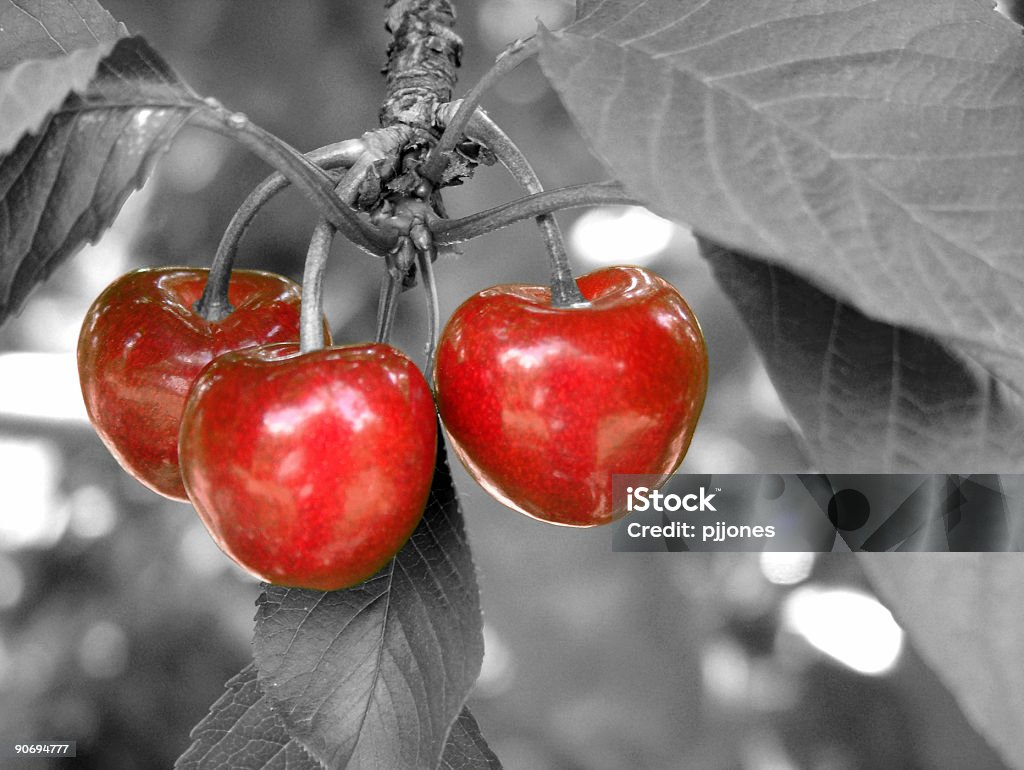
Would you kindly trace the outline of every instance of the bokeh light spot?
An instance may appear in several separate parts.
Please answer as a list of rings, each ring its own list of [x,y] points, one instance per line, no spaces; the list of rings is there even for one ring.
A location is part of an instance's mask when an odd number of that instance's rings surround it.
[[[59,541],[68,526],[69,508],[61,498],[58,487],[62,469],[61,457],[56,447],[49,441],[38,439],[22,439],[0,438],[0,487],[3,491],[4,500],[0,510],[0,549],[16,549],[32,547],[49,547]]]
[[[50,420],[87,424],[88,419],[79,383],[77,363],[74,353],[13,352],[0,354],[0,416],[7,415],[20,418]]]
[[[559,0],[555,3],[550,0],[487,0],[479,4],[477,19],[478,29],[487,46],[493,49],[502,49],[517,38],[535,34],[538,20],[552,30],[561,28],[572,20],[574,13],[574,3],[569,0]]]
[[[596,207],[581,215],[572,226],[569,239],[572,250],[584,261],[592,265],[622,264],[647,265],[653,262],[670,244],[678,229],[675,224],[656,215],[641,207],[617,207]]]
[[[480,673],[474,688],[474,693],[481,696],[490,697],[498,695],[507,690],[512,683],[514,672],[514,666],[509,648],[491,625],[485,622],[483,626],[484,647],[485,651]]]
[[[204,578],[212,578],[226,571],[233,563],[218,547],[199,520],[195,519],[182,533],[179,543],[179,555],[188,572]]]
[[[22,569],[15,560],[0,551],[0,611],[10,609],[17,606],[24,594],[25,583]]]
[[[81,539],[97,539],[109,535],[115,528],[119,515],[115,501],[107,491],[95,485],[87,485],[75,490],[71,497],[71,511],[70,532]]]
[[[701,659],[701,668],[703,691],[718,705],[727,708],[738,708],[747,702],[749,696],[750,676],[750,668],[748,660],[742,649],[736,644],[725,639],[719,639],[703,648]]]
[[[777,585],[795,585],[807,579],[811,572],[815,562],[815,554],[808,552],[767,552],[760,553],[760,567],[763,575],[770,582]]]
[[[103,620],[95,623],[89,627],[83,635],[77,649],[79,665],[87,676],[97,679],[109,679],[120,675],[127,666],[129,644],[127,635],[121,627],[109,621]]]
[[[900,657],[904,634],[889,611],[872,596],[850,589],[822,589],[809,586],[796,589],[787,597],[783,609],[784,627],[806,640],[810,645],[851,669],[866,675],[881,675],[890,671]]]
[[[219,138],[198,132],[192,133],[184,132],[176,140],[171,149],[169,161],[161,166],[164,180],[177,192],[183,194],[199,193],[213,182],[222,169],[227,156],[228,145]]]

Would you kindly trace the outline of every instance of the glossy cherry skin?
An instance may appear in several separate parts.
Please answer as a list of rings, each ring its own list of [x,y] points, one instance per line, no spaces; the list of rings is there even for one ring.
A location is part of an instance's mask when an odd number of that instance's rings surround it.
[[[612,502],[612,474],[669,474],[679,466],[687,450],[703,404],[707,382],[707,348],[697,320],[676,289],[656,275],[637,267],[612,267],[582,277],[577,281],[589,307],[552,308],[547,287],[512,285],[492,287],[473,296],[455,311],[443,332],[436,357],[435,382],[439,413],[457,454],[470,473],[500,501],[528,515],[557,524],[580,526],[605,525],[624,514]]]
[[[376,573],[398,552],[418,524],[425,507],[433,475],[437,436],[437,419],[431,391],[422,374],[406,356],[386,344],[328,348],[300,355],[296,345],[274,345],[223,355],[204,370],[189,397],[182,422],[179,451],[187,493],[211,535],[224,552],[257,577],[274,584],[328,591],[356,585]]]
[[[229,285],[229,301],[236,309],[220,322],[209,322],[192,309],[203,290],[209,271],[199,268],[169,267],[134,271],[116,280],[96,299],[85,317],[77,348],[80,381],[87,411],[96,431],[123,468],[149,488],[172,499],[187,500],[179,469],[177,446],[180,421],[187,394],[202,368],[221,353],[267,343],[299,340],[300,286],[282,276],[258,271],[234,270]]]

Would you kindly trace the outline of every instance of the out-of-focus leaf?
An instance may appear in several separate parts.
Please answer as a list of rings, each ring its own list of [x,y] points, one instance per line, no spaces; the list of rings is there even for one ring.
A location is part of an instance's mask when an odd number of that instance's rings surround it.
[[[560,33],[544,36],[541,64],[582,133],[618,179],[659,213],[684,222],[718,243],[772,260],[798,273],[873,318],[928,334],[979,360],[1016,391],[1024,392],[1024,155],[1024,41],[1019,27],[981,0],[778,0],[754,4],[745,0],[608,0],[586,5],[586,16]]]
[[[956,698],[969,721],[996,748],[1011,767],[1024,768],[1024,734],[1021,730],[1021,716],[1024,712],[1024,668],[1021,664],[1021,651],[1024,647],[1024,615],[1018,610],[1019,587],[1024,581],[1024,563],[1018,554],[903,554],[862,554],[858,556],[877,592],[912,638],[914,646]]]
[[[783,268],[702,242],[702,250],[748,327],[779,394],[799,424],[813,465],[824,472],[943,472],[966,473],[1019,471],[1024,464],[1024,423],[1021,400],[980,365],[955,354],[927,336],[870,319]]]
[[[476,577],[443,445],[439,440],[438,462],[431,494],[423,520],[405,547],[385,569],[363,584],[344,591],[324,592],[268,586],[258,604],[255,650],[260,682],[293,737],[330,768],[398,768],[433,770],[439,762],[448,735],[479,672],[483,652],[482,623]]]
[[[255,665],[250,664],[226,684],[227,692],[211,706],[210,712],[192,731],[193,744],[175,763],[175,770],[313,770],[323,770],[323,765],[289,736],[282,721],[273,711],[259,687]]]
[[[576,18],[577,20],[582,18],[596,6],[600,5],[601,0],[576,0]]]
[[[490,749],[483,737],[478,724],[468,708],[464,708],[451,730],[439,770],[501,770],[502,766],[498,758]]]
[[[110,55],[101,62],[87,91],[69,96],[38,133],[24,135],[13,150],[0,160],[0,322],[19,308],[32,289],[81,246],[96,239],[113,221],[127,197],[144,183],[159,152],[166,148],[199,101],[142,38],[124,38],[115,45]]]
[[[25,133],[37,131],[47,116],[57,108],[70,93],[85,91],[99,63],[126,32],[100,4],[90,0],[0,0],[0,154],[9,152]]]

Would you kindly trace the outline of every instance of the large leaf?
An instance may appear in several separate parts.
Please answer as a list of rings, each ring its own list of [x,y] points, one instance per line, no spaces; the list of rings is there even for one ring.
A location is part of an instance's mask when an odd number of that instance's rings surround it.
[[[257,612],[255,651],[261,685],[292,736],[330,768],[399,768],[431,770],[437,766],[448,735],[479,672],[483,651],[482,622],[475,574],[443,445],[439,440],[438,466],[424,519],[408,543],[388,567],[365,583],[345,591],[323,592],[267,586]]]
[[[99,63],[110,51],[118,38],[127,32],[94,0],[0,0],[0,154],[9,152],[25,132],[36,132],[48,115],[58,108],[70,92],[83,92],[91,81]]]
[[[588,15],[555,36],[545,34],[541,63],[584,136],[620,181],[658,212],[685,222],[714,241],[782,264],[871,316],[954,344],[1020,392],[1024,392],[1024,139],[1024,38],[1019,27],[981,0],[793,0],[753,3],[742,0],[608,0],[585,5]]]
[[[732,252],[704,242],[701,246],[716,275],[747,325],[778,392],[801,427],[810,460],[817,469],[832,473],[919,472],[1015,472],[1024,466],[1024,414],[1019,396],[996,381],[983,367],[953,353],[929,337],[870,319],[781,267]]]
[[[255,664],[250,664],[228,682],[226,693],[212,705],[209,713],[192,731],[193,744],[175,763],[176,770],[321,770],[325,767],[289,736],[281,718],[274,712],[259,686]],[[501,765],[484,740],[475,719],[465,707],[454,724],[445,749],[440,770],[501,770]]]
[[[833,472],[1016,470],[1022,465],[1024,429],[1018,396],[991,379],[984,369],[953,354],[930,338],[870,319],[780,267],[703,243],[704,253],[750,329],[778,391],[799,422],[814,466]],[[1024,565],[1017,556],[905,554],[863,558],[870,577],[921,653],[952,692],[978,730],[1001,751],[1012,766],[1024,768],[1024,747],[1018,725],[1024,708],[1020,661],[1024,630],[1015,602],[1015,590],[1024,580]],[[966,526],[949,533],[940,519],[935,546],[989,550],[1020,549],[1024,477],[1014,474],[987,485],[968,479],[960,486],[959,514],[970,511],[973,537],[962,539]],[[875,532],[871,548],[927,535],[927,522],[894,519],[895,532]]]
[[[1024,617],[1017,604],[1024,577],[1024,563],[1017,554],[863,554],[859,557],[871,581],[902,626],[909,631],[915,647],[957,699],[967,718],[988,738],[1011,767],[1024,768],[1024,734],[1021,730],[1021,716],[1024,712],[1024,668],[1021,664],[1021,652],[1024,648]]]
[[[0,322],[19,307],[33,288],[81,246],[96,239],[113,221],[127,197],[143,184],[159,152],[164,149],[200,102],[142,38],[123,38],[100,64],[87,90],[83,94],[71,93],[36,134],[25,134],[11,151],[0,159]]]

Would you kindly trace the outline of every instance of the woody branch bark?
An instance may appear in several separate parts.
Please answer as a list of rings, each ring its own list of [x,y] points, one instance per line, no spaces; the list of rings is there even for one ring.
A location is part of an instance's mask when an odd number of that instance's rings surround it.
[[[386,69],[387,97],[382,108],[380,118],[383,127],[401,124],[437,133],[434,123],[436,107],[451,100],[463,48],[462,40],[453,30],[456,14],[452,0],[386,0],[387,17],[386,26],[393,38],[389,46]]]

